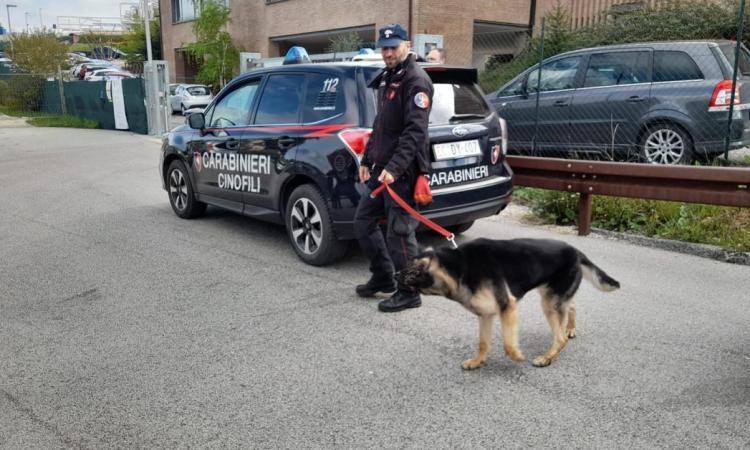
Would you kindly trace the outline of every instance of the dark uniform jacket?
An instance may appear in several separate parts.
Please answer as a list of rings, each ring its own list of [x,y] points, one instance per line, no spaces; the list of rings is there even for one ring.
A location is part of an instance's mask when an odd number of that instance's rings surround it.
[[[370,87],[378,89],[378,110],[374,122],[372,135],[365,149],[362,165],[386,170],[397,179],[403,177],[412,180],[416,180],[416,175],[429,172],[430,165],[428,127],[429,114],[432,106],[433,86],[429,76],[415,61],[414,55],[409,55],[405,61],[393,69],[387,69],[382,72],[370,83]]]

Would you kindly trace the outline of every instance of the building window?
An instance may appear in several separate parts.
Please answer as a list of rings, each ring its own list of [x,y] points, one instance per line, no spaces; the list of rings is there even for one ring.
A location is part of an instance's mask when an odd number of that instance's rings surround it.
[[[196,20],[195,19],[200,16],[200,0],[171,0],[172,8],[172,19],[174,23]],[[215,0],[215,2],[228,8],[229,6],[229,0]]]
[[[286,1],[288,0],[266,0],[266,4],[272,4]]]
[[[196,6],[194,0],[171,0],[172,4],[172,18],[173,22],[180,22],[194,20],[196,17]]]

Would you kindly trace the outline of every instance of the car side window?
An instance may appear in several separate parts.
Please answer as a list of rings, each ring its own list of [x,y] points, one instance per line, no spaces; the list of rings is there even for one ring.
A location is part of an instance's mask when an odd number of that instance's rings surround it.
[[[694,61],[687,53],[680,51],[654,51],[653,81],[656,82],[690,80],[695,80],[704,79],[704,76]]]
[[[522,95],[524,92],[524,80],[522,76],[519,79],[512,83],[504,89],[498,93],[497,97],[505,97],[509,96]]]
[[[224,96],[215,106],[213,110],[209,127],[220,128],[243,126],[249,124],[252,104],[259,87],[259,79],[255,79],[243,85]]]
[[[303,123],[313,123],[331,119],[344,113],[346,108],[345,97],[343,90],[343,79],[334,75],[328,74],[307,74],[307,86],[303,110]]]
[[[570,89],[575,88],[575,78],[583,56],[573,56],[549,62],[542,65],[542,72],[540,86],[541,92],[548,91]],[[536,92],[539,78],[539,69],[532,71],[529,76],[526,84],[528,92]]]
[[[648,82],[648,66],[649,52],[645,51],[635,51],[633,52],[623,52],[601,53],[593,54],[590,58],[584,81],[584,87],[591,87],[624,85]]]
[[[255,123],[260,125],[277,124],[293,124],[300,123],[300,110],[305,79],[305,75],[301,74],[277,74],[270,76],[266,84],[260,99],[256,116]]]

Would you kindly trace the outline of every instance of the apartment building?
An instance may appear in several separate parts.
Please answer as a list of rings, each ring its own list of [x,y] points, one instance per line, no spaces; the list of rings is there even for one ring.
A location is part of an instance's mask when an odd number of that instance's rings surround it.
[[[470,65],[481,69],[489,58],[510,59],[522,49],[530,33],[534,32],[545,12],[556,4],[558,0],[383,0],[377,1],[355,0],[223,0],[231,10],[231,22],[227,28],[236,43],[244,51],[259,54],[262,59],[282,56],[294,45],[304,46],[310,54],[326,53],[333,37],[356,32],[364,44],[374,45],[378,28],[390,23],[400,23],[409,29],[416,52],[424,55],[431,46],[440,46],[446,49],[449,64]],[[192,81],[197,69],[185,50],[186,45],[193,41],[192,24],[199,12],[197,0],[159,0],[162,20],[162,33],[163,53],[169,62],[172,80],[178,82]],[[583,21],[590,16],[597,16],[605,4],[619,0],[563,0],[566,6],[575,8],[577,21]]]

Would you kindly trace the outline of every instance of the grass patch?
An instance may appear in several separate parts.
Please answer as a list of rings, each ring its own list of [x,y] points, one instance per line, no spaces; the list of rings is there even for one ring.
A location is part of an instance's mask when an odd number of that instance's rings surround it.
[[[719,246],[727,250],[736,251],[750,251],[750,209],[696,204],[686,204],[673,202],[619,198],[615,197],[594,196],[592,226],[608,230],[641,234],[646,236]],[[514,191],[514,197],[517,201],[530,207],[535,214],[545,222],[561,225],[571,225],[576,222],[578,213],[578,195],[568,193],[530,188],[519,188]]]
[[[99,127],[99,122],[74,116],[52,115],[54,116],[36,117],[30,118],[28,121],[29,124],[40,127],[57,127],[80,128],[94,129]]]
[[[21,111],[11,108],[7,106],[0,106],[0,114],[4,114],[8,116],[17,117],[21,118],[22,117],[46,117],[51,115],[45,112],[37,111]]]

